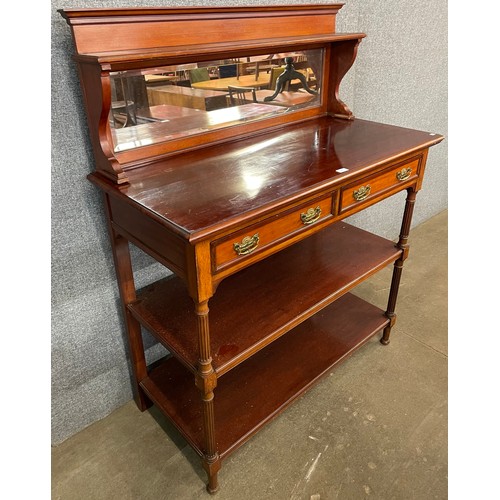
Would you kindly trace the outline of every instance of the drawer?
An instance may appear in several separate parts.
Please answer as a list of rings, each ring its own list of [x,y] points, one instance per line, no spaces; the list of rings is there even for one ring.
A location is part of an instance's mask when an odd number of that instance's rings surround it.
[[[302,232],[314,229],[312,228],[333,216],[335,195],[330,194],[308,202],[279,213],[272,217],[233,233],[212,243],[212,254],[213,270],[216,271],[242,259],[255,254],[273,245],[290,238]]]
[[[421,158],[419,157],[406,162],[366,177],[342,188],[341,193],[340,211],[342,212],[348,209],[361,204],[392,190],[398,186],[414,180],[418,177],[420,162]]]

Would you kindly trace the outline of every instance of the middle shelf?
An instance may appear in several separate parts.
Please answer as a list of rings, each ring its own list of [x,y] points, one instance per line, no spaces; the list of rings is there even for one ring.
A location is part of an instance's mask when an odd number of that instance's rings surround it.
[[[211,343],[212,364],[217,376],[221,376],[270,343],[343,295],[362,281],[398,258],[401,252],[393,242],[343,222],[337,222],[330,227],[223,280],[209,303],[209,323]],[[190,370],[195,374],[198,360],[198,342],[196,318],[193,301],[188,295],[184,282],[175,276],[170,276],[138,291],[137,300],[127,306],[136,319],[156,337],[170,352]]]

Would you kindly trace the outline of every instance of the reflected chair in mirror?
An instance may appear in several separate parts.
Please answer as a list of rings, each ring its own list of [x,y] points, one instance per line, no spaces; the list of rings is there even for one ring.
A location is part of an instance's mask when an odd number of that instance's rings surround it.
[[[137,125],[136,109],[137,105],[135,93],[136,93],[135,85],[138,79],[136,78],[114,78],[111,89],[112,95],[111,118],[111,123],[115,129],[133,126]],[[139,99],[144,97],[141,92],[142,88],[138,88],[137,93]],[[145,85],[143,77],[139,77],[139,82]],[[146,106],[147,104],[147,96],[146,98]]]
[[[189,78],[191,83],[194,83],[211,80],[210,79],[208,68],[204,67],[200,68],[197,68],[189,70]]]
[[[112,102],[112,111],[111,115],[113,128],[117,129],[122,128],[133,126],[137,125],[137,118],[135,112],[135,103],[130,100],[125,101],[116,101]]]
[[[232,64],[228,64],[220,65],[219,68],[219,74],[220,78],[226,78],[239,77],[238,66],[237,62]]]
[[[256,89],[253,87],[246,87],[228,86],[230,106],[235,106],[247,104],[254,102],[255,103],[257,102],[256,93]]]
[[[247,58],[247,62],[242,65],[242,74],[249,74],[254,73],[256,81],[259,77],[260,73],[265,73],[270,74],[271,69],[279,66],[273,60],[274,55],[272,54],[267,56],[263,59],[254,60],[250,57]]]

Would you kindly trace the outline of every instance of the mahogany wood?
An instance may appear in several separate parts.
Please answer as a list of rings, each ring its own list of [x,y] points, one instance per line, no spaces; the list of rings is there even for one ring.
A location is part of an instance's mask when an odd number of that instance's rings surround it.
[[[167,231],[160,221],[146,215],[138,207],[128,203],[121,203],[113,197],[108,196],[109,200],[110,216],[112,223],[113,230],[122,235],[183,278],[187,278],[186,261],[186,241],[173,232]]]
[[[282,208],[303,198],[317,195],[326,189],[354,182],[357,178],[379,172],[389,165],[421,153],[444,138],[439,135],[357,119],[352,121],[340,120],[326,116],[290,125],[283,129],[225,144],[193,151],[151,164],[146,168],[127,171],[129,183],[118,191],[94,174],[89,178],[114,196],[122,196],[155,214],[165,223],[178,230],[193,242],[232,227],[238,218],[269,214],[278,207]],[[259,189],[244,180],[249,178],[263,181]],[[347,167],[345,173],[336,171]]]
[[[389,345],[391,330],[395,323],[396,319],[395,308],[404,262],[408,256],[409,252],[409,247],[408,242],[409,234],[417,192],[413,189],[409,188],[407,191],[407,195],[399,239],[397,245],[402,251],[400,257],[395,261],[387,309],[385,315],[389,318],[390,322],[384,330],[383,335],[380,342],[385,345]]]
[[[357,39],[341,41],[331,48],[330,53],[329,67],[330,71],[330,84],[328,88],[328,100],[327,109],[329,113],[338,118],[353,119],[353,114],[339,96],[339,90],[342,79],[348,71],[354,62],[361,38]]]
[[[105,198],[105,207],[107,215],[108,224],[113,256],[121,301],[128,336],[129,351],[133,373],[133,391],[136,404],[143,411],[152,404],[151,403],[140,386],[140,381],[144,379],[147,375],[147,369],[144,351],[141,328],[139,323],[131,314],[126,305],[136,300],[136,293],[128,241],[114,231],[110,222],[111,221],[109,204]]]
[[[397,259],[401,252],[392,242],[339,221],[327,231],[323,231],[238,273],[222,282],[210,302],[211,318],[211,342],[212,364],[219,377],[289,330],[354,287],[358,283]],[[198,355],[198,341],[195,334],[196,326],[193,303],[188,297],[183,282],[173,277],[153,284],[138,292],[138,300],[127,306],[133,315],[149,330],[194,373],[197,369]],[[252,305],[250,314],[242,314],[242,308],[249,301]]]
[[[97,169],[88,178],[102,190],[132,363],[134,398],[142,411],[152,402],[173,422],[202,459],[210,493],[217,491],[220,462],[331,368],[383,328],[382,343],[387,344],[396,317],[395,309],[416,194],[422,185],[428,149],[442,140],[443,136],[356,119],[339,96],[340,83],[354,61],[363,33],[335,34],[335,17],[342,4],[197,8],[79,9],[61,11],[72,31]],[[112,71],[128,71],[141,80],[147,72],[160,73],[163,66],[303,50],[323,49],[322,81],[317,83],[322,93],[317,105],[288,112],[287,108],[253,102],[234,108],[242,117],[227,127],[213,127],[217,112],[198,111],[174,120],[112,130],[110,124]],[[404,189],[408,192],[398,244],[339,221]],[[386,312],[348,293],[352,288],[391,262],[395,264]],[[176,274],[136,292],[128,244],[132,242]],[[173,355],[158,367],[146,366],[141,334],[144,325]],[[149,101],[150,111],[139,105],[146,119],[159,119],[166,110]],[[191,133],[179,135],[179,120],[191,123]],[[269,110],[269,115],[258,120],[247,120],[256,111]]]
[[[268,38],[276,38],[292,36],[303,37],[333,33],[335,29],[335,17],[342,4],[327,4],[323,5],[293,6],[265,6],[204,8],[200,7],[190,8],[86,9],[65,9],[60,11],[73,29],[75,44],[79,53],[93,53],[118,51],[221,42],[234,42]]]
[[[342,191],[340,206],[341,211],[347,210],[360,203],[355,197],[354,193],[363,187],[369,186],[370,190],[368,196],[363,200],[369,201],[376,197],[381,197],[386,192],[391,190],[395,187],[414,182],[418,177],[419,169],[422,162],[422,155],[406,160],[381,171],[365,176],[351,184],[344,186],[341,191]],[[405,172],[409,172],[399,179],[397,175]]]
[[[218,383],[214,418],[217,423],[216,440],[220,456],[224,458],[239,446],[267,422],[276,416],[333,366],[344,359],[373,335],[382,329],[388,321],[381,310],[348,293],[295,329],[224,376]],[[186,374],[184,367],[173,357],[151,372],[141,385],[152,400],[173,422],[198,453],[203,456],[202,411],[192,381]],[[307,356],[303,347],[307,345]]]
[[[114,71],[139,70],[165,65],[199,62],[209,59],[229,59],[233,57],[260,55],[271,49],[275,52],[286,52],[311,48],[328,48],[331,44],[342,43],[346,40],[362,40],[364,33],[335,35],[335,17],[342,4],[273,7],[203,8],[93,9],[68,9],[59,11],[70,25],[77,53],[75,58],[80,68],[82,89],[87,101],[87,112],[97,170],[117,184],[127,183],[126,171],[154,157],[161,158],[183,149],[195,149],[201,146],[292,122],[317,116],[326,111],[326,99],[321,107],[298,109],[294,113],[277,116],[270,115],[266,120],[255,120],[239,127],[227,127],[211,129],[193,136],[160,132],[160,137],[151,144],[125,150],[115,149],[108,118],[111,101],[110,73]],[[344,74],[337,72],[335,76],[338,86]],[[322,84],[328,89],[328,70]],[[331,60],[335,60],[337,51],[329,51]],[[96,78],[100,79],[101,85],[96,84]]]
[[[203,447],[204,465],[208,475],[209,481],[207,488],[210,493],[215,493],[218,489],[217,473],[220,468],[220,460],[217,448],[214,412],[214,390],[217,384],[217,379],[212,364],[210,344],[209,326],[208,315],[209,310],[207,301],[203,301],[195,304],[195,312],[197,320],[198,353],[199,353],[198,367],[196,377],[196,384],[201,394],[201,398],[202,406],[201,411],[202,415]]]
[[[314,35],[307,37],[293,36],[259,39],[229,43],[225,42],[196,44],[180,47],[165,46],[148,49],[134,49],[121,51],[103,52],[89,54],[79,53],[74,56],[75,61],[98,63],[108,71],[138,70],[140,72],[145,69],[156,71],[159,67],[171,64],[183,64],[195,62],[211,61],[215,59],[229,59],[243,56],[261,56],[280,47],[278,53],[320,48],[348,40],[360,40],[367,36],[363,33],[332,33],[325,35]]]
[[[272,217],[251,226],[247,226],[241,232],[233,232],[225,237],[213,242],[213,271],[217,272],[242,258],[234,251],[234,244],[240,240],[258,232],[259,238],[258,248],[251,253],[254,255],[274,245],[284,239],[306,231],[310,232],[311,228],[320,226],[335,215],[335,196],[328,192],[327,195],[309,201],[305,204],[287,211],[279,213],[276,217]],[[304,225],[301,216],[309,210],[318,210],[318,215],[313,223]]]

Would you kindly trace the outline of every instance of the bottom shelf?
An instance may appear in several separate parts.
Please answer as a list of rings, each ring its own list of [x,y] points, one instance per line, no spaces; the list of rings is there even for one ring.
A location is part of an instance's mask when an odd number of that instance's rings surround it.
[[[351,294],[347,294],[342,297],[220,378],[214,393],[216,436],[221,459],[233,451],[267,422],[277,415],[306,390],[318,379],[389,323],[382,310]],[[141,385],[152,401],[174,424],[198,453],[202,456],[203,436],[200,393],[194,384],[194,376],[174,358],[170,357],[157,367],[153,369]]]

